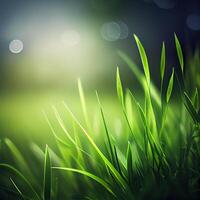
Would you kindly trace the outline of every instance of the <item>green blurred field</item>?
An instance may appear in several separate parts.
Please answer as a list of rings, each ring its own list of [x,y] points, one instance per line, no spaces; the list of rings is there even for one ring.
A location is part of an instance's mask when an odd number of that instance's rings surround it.
[[[80,119],[83,117],[81,112],[81,107],[79,95],[78,90],[73,93],[64,91],[47,91],[12,92],[0,93],[0,128],[1,136],[10,138],[16,141],[29,141],[31,140],[39,142],[41,144],[45,144],[51,142],[52,136],[49,126],[45,120],[43,112],[47,113],[49,118],[54,122],[56,121],[55,116],[53,112],[52,106],[56,106],[64,116],[66,112],[63,107],[62,102],[63,101],[67,102],[68,104]],[[107,116],[108,120],[112,121],[113,126],[116,120],[120,115],[119,106],[117,106],[117,97],[112,95],[107,94],[102,96],[101,100],[107,112]],[[96,97],[94,92],[92,92],[86,96],[88,108],[88,110],[91,117],[95,121],[99,116],[99,111]]]

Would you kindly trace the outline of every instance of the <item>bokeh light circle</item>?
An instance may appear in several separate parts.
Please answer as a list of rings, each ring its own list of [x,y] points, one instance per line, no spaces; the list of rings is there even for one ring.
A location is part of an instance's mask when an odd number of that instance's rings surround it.
[[[15,39],[11,41],[9,45],[9,48],[10,52],[11,52],[15,54],[16,54],[20,53],[23,49],[23,42],[21,40]]]
[[[188,27],[192,30],[198,31],[199,29],[200,31],[200,15],[194,14],[190,14],[187,18],[186,23]]]
[[[119,39],[120,37],[120,25],[118,23],[114,22],[110,22],[103,24],[101,30],[101,34],[104,39],[108,41],[115,41]]]
[[[126,39],[128,37],[129,33],[129,29],[127,25],[127,24],[122,21],[119,21],[118,24],[120,27],[120,39]]]

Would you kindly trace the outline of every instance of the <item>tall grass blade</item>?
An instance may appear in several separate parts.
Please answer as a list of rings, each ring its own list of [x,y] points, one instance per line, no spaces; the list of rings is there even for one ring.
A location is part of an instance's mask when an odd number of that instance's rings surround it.
[[[122,176],[124,179],[124,177],[121,170],[119,159],[117,151],[115,144],[113,148],[114,148],[114,153],[116,162],[117,168],[119,172]]]
[[[115,159],[112,145],[110,137],[107,126],[103,110],[99,97],[97,92],[96,90],[96,94],[99,105],[102,118],[104,127],[105,129],[106,135],[108,142],[109,149],[111,157],[112,162],[115,163]]]
[[[174,32],[175,44],[177,53],[179,61],[179,65],[180,63],[182,73],[183,73],[184,67],[183,53],[182,50],[180,43],[176,34]]]
[[[82,108],[83,114],[85,121],[86,124],[88,129],[90,130],[91,127],[90,126],[89,117],[88,119],[88,114],[86,106],[85,97],[81,81],[82,80],[78,79],[78,87],[80,99]]]
[[[8,164],[1,163],[0,165],[0,169],[3,169],[7,171],[7,172],[11,172],[16,176],[20,178],[32,192],[36,199],[41,200],[41,199],[31,184],[28,180],[22,173],[12,166]]]
[[[120,77],[119,69],[117,66],[116,79],[116,85],[118,97],[120,101],[120,104],[121,102],[123,109],[124,107],[124,98],[122,85]]]
[[[166,98],[166,102],[168,103],[170,99],[173,87],[174,77],[174,68],[173,68],[171,76],[169,82],[167,90]]]
[[[65,127],[64,123],[59,114],[55,106],[52,106],[53,109],[55,114],[56,118],[57,119],[60,126],[70,141],[70,142],[76,146],[77,145],[75,141],[71,136]]]
[[[116,196],[110,187],[109,184],[99,177],[93,174],[86,171],[76,169],[72,168],[58,167],[52,167],[53,169],[60,170],[69,171],[84,175],[88,177],[89,177],[94,180],[100,184],[109,192],[115,197],[116,197]]]
[[[29,168],[28,165],[20,151],[16,146],[10,139],[6,138],[5,137],[4,141],[7,146],[13,155],[15,160],[16,160],[16,164],[19,165],[20,169],[29,173],[30,176]]]
[[[43,182],[43,199],[46,200],[50,200],[51,198],[51,187],[52,177],[51,166],[51,162],[48,149],[48,147],[46,144],[45,153],[44,165]]]
[[[185,105],[187,109],[195,123],[200,123],[200,117],[199,117],[197,112],[196,112],[195,108],[192,103],[191,99],[189,97],[185,91],[184,93],[185,101]]]
[[[165,44],[163,41],[161,53],[160,68],[161,83],[162,85],[164,77],[166,62],[166,55]]]
[[[131,149],[130,142],[128,142],[127,153],[127,166],[128,178],[129,184],[132,184],[133,174],[133,166],[132,153]]]
[[[58,144],[60,143],[68,147],[70,146],[65,142],[64,143],[64,139],[63,141],[60,137],[58,137],[50,121],[45,112],[43,112],[43,114],[48,125],[50,129]]]
[[[148,62],[147,58],[146,53],[143,46],[140,41],[138,37],[134,34],[134,37],[139,51],[141,60],[142,62],[144,71],[148,86],[150,86],[150,75]]]
[[[194,106],[196,110],[197,114],[198,113],[200,108],[200,104],[199,101],[200,103],[199,95],[197,87],[195,90],[194,101]]]
[[[71,111],[67,105],[63,102],[64,105],[67,110],[72,117],[73,119],[77,124],[83,132],[88,140],[91,144],[96,152],[98,153],[101,158],[111,171],[120,184],[124,189],[126,188],[126,184],[125,182],[119,173],[112,164],[101,151],[97,146],[93,139],[91,137],[88,133],[80,123]]]
[[[11,177],[10,180],[12,183],[16,190],[19,194],[23,200],[25,199],[24,196],[19,188],[13,180]],[[27,198],[26,197],[26,199],[27,199]]]
[[[118,49],[118,54],[121,58],[128,66],[131,70],[144,90],[145,90],[146,86],[146,80],[145,76],[138,67],[129,56],[128,56],[123,52],[119,50]],[[159,92],[153,83],[150,83],[150,86],[151,94],[153,98],[159,107],[161,107],[160,95]]]

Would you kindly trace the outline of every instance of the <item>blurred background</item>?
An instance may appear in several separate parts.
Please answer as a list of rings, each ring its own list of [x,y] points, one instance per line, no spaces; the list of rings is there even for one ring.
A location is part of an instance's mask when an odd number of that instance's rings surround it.
[[[91,110],[96,103],[94,90],[98,89],[108,110],[117,101],[115,97],[115,78],[116,66],[119,66],[124,86],[129,87],[137,92],[138,88],[136,80],[126,65],[120,58],[117,52],[121,50],[131,57],[136,64],[142,69],[137,49],[133,36],[134,32],[140,38],[146,50],[149,61],[152,79],[158,86],[159,80],[159,73],[160,53],[162,41],[166,41],[167,55],[167,74],[171,73],[171,68],[178,64],[174,43],[174,32],[178,34],[186,59],[187,59],[197,52],[200,40],[200,0],[84,0],[0,0],[0,133],[1,137],[10,137],[14,138],[20,135],[22,140],[30,136],[37,140],[38,135],[46,137],[49,129],[43,117],[42,110],[48,111],[52,104],[56,105],[65,99],[79,114],[80,110],[77,85],[77,78],[81,79],[87,95],[87,101]],[[114,107],[112,112],[118,112]]]

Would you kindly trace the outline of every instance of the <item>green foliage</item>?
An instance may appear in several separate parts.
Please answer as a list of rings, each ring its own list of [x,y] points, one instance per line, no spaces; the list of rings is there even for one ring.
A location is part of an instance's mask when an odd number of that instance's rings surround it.
[[[61,170],[74,172],[80,174],[81,174],[90,178],[94,180],[100,184],[107,190],[115,197],[115,195],[108,184],[109,183],[107,183],[102,179],[100,177],[96,176],[93,174],[86,171],[74,169],[72,168],[67,168],[57,167],[53,167],[53,169],[57,170]]]
[[[118,51],[118,54],[120,57],[126,64],[131,70],[133,73],[135,77],[138,81],[142,87],[144,91],[145,91],[145,90],[147,86],[145,75],[142,72],[130,57],[123,52],[122,51]],[[154,86],[152,82],[150,85],[151,94],[154,101],[155,99],[156,104],[158,104],[158,106],[161,106],[160,95],[159,97],[159,92],[155,86]]]
[[[100,101],[97,91],[96,94],[99,105],[102,118],[104,127],[105,129],[107,139],[109,150],[110,156],[111,154],[111,159],[113,163],[114,165],[115,163],[115,158],[114,154],[113,147],[110,137],[106,123],[106,122],[102,106],[100,102]]]
[[[14,158],[17,160],[16,163],[20,163],[20,164],[19,168],[20,166],[23,170],[28,171],[29,171],[29,169],[28,165],[20,151],[16,146],[10,139],[6,138],[5,139],[4,141],[8,148],[11,152],[12,153]]]
[[[18,170],[12,166],[11,165],[2,163],[1,165],[0,163],[0,169],[2,169],[13,174],[13,175],[17,177],[24,182],[25,186],[31,191],[32,195],[35,199],[41,200],[41,199],[33,187],[30,181]]]
[[[165,70],[166,62],[166,55],[165,44],[163,41],[161,55],[160,66],[160,70],[161,84],[163,82]]]
[[[110,170],[113,174],[117,181],[120,183],[121,187],[125,188],[126,187],[126,183],[125,182],[119,173],[112,164],[106,157],[98,147],[94,141],[88,133],[80,123],[78,120],[71,111],[68,106],[64,103],[64,105],[67,110],[72,117],[73,119],[80,128],[87,138],[90,143],[93,147],[96,152],[98,153],[99,157],[103,160],[106,165]]]
[[[200,131],[200,115],[199,92],[197,87],[191,89],[190,95],[183,86],[181,90],[181,98],[176,99],[175,104],[169,102],[175,89],[174,84],[174,68],[166,86],[165,83],[166,53],[164,41],[162,45],[160,64],[160,77],[161,83],[159,91],[150,79],[148,60],[143,46],[138,37],[134,35],[143,66],[144,74],[127,55],[120,51],[117,53],[130,68],[144,91],[144,96],[139,97],[123,86],[118,67],[116,74],[116,86],[118,98],[121,108],[118,120],[113,129],[112,123],[108,120],[111,108],[104,108],[96,91],[96,95],[101,116],[97,116],[93,108],[87,105],[89,104],[85,98],[84,91],[80,80],[78,80],[78,86],[81,108],[83,120],[79,120],[70,107],[63,101],[62,113],[56,106],[52,106],[55,122],[44,111],[44,116],[51,132],[55,146],[50,147],[46,146],[45,154],[41,146],[31,141],[31,149],[33,154],[28,154],[28,158],[23,156],[20,149],[9,139],[4,139],[1,145],[1,154],[5,150],[7,154],[11,154],[14,161],[12,165],[3,163],[0,164],[0,170],[3,170],[1,182],[6,186],[0,189],[7,193],[11,193],[23,199],[51,200],[62,199],[100,199],[111,200],[146,199],[147,197],[151,199],[198,199],[200,173],[199,169],[200,161],[199,135]],[[182,73],[183,85],[185,81],[183,71],[183,56],[180,44],[175,34],[175,43]],[[39,166],[35,171],[32,163],[38,163],[34,166],[43,165],[43,173]],[[14,193],[10,187],[15,188]],[[35,181],[32,177],[37,177]],[[78,176],[74,173],[83,175]]]
[[[23,200],[24,198],[24,197],[22,193],[16,184],[11,177],[10,179],[13,185],[22,198]]]
[[[49,154],[48,150],[48,146],[46,145],[45,153],[44,166],[44,172],[43,187],[43,196],[44,200],[50,200],[51,198],[51,184],[52,180],[50,179],[52,179],[51,170],[51,163]]]
[[[123,107],[124,107],[124,98],[122,85],[119,72],[119,68],[117,68],[116,79],[116,84],[118,97]]]
[[[200,107],[199,106],[199,101],[200,101],[199,97],[199,93],[197,88],[195,89],[194,102],[194,106],[196,110],[196,112],[199,112]]]
[[[150,85],[150,75],[148,61],[145,50],[144,49],[144,48],[139,39],[135,34],[134,36],[135,40],[140,54],[140,56],[143,66],[144,71],[148,86]]]
[[[187,109],[195,123],[200,123],[200,117],[198,115],[197,111],[196,111],[191,99],[189,97],[185,91],[184,93],[185,101],[185,105]]]
[[[180,43],[176,34],[174,32],[175,44],[177,53],[179,62],[181,68],[182,74],[184,70],[184,65],[183,54],[182,49]]]
[[[134,180],[133,179],[133,168],[132,153],[130,143],[128,143],[127,152],[127,167],[128,179],[130,185]]]
[[[173,68],[172,72],[169,82],[167,90],[166,98],[166,102],[168,103],[171,96],[172,91],[173,87],[174,77],[174,70]]]

